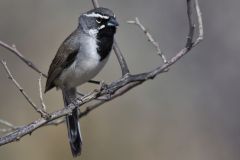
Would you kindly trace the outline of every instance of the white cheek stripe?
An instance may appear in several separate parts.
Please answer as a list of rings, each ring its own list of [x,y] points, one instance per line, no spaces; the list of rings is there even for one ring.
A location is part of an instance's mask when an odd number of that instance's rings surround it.
[[[84,14],[85,16],[90,17],[100,18],[105,19],[109,19],[109,16],[104,16],[100,14],[94,12],[89,14]]]
[[[101,25],[98,29],[100,30],[106,27],[104,26],[106,25]]]

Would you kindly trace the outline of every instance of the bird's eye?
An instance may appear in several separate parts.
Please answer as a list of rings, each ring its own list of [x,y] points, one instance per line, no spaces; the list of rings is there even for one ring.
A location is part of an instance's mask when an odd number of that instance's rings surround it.
[[[101,23],[102,21],[102,19],[101,18],[97,18],[96,21],[97,23]]]

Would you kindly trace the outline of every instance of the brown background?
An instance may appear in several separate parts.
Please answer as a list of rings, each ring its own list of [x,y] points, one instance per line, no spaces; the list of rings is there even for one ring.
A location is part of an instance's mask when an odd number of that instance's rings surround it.
[[[240,156],[240,143],[239,72],[239,45],[240,39],[239,0],[200,0],[204,20],[205,34],[205,40],[186,57],[172,67],[169,73],[163,74],[154,80],[146,83],[115,100],[97,109],[81,121],[84,144],[83,155],[80,159],[91,160],[95,159],[116,160],[128,159],[133,160],[176,160],[238,160]],[[50,63],[60,44],[64,39],[76,26],[78,15],[92,7],[90,0],[0,0],[0,39],[10,44],[15,44],[22,53],[36,64],[42,71],[47,72]],[[117,39],[132,72],[136,73],[148,70],[158,65],[161,60],[156,56],[154,48],[146,41],[145,37],[139,29],[124,22],[129,19],[138,16],[142,22],[154,35],[169,59],[185,44],[187,30],[185,1],[170,0],[100,0],[100,4],[115,10],[120,26],[117,35]],[[46,127],[38,130],[30,136],[26,136],[19,142],[10,144],[0,147],[0,160],[61,160],[72,159],[67,139],[65,124],[57,127]],[[38,114],[36,114],[8,79],[2,67],[0,65],[0,117],[18,125],[26,124],[38,118]],[[6,50],[0,48],[0,59],[5,59],[16,78],[35,101],[39,103],[37,80],[39,76]],[[108,81],[117,79],[121,73],[116,58],[112,55],[110,61],[96,79]],[[54,111],[62,106],[61,93],[53,90],[44,96],[49,111]],[[88,84],[79,89],[86,92],[96,87]]]

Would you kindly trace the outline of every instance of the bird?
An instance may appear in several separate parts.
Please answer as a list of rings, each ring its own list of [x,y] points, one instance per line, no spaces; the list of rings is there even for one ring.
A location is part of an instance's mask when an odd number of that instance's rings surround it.
[[[69,104],[75,99],[77,95],[76,88],[81,85],[94,78],[101,70],[109,59],[109,56],[113,46],[114,38],[118,25],[119,25],[116,19],[116,17],[113,11],[107,8],[100,7],[98,8],[92,9],[81,14],[78,19],[78,25],[76,29],[63,41],[58,50],[53,60],[52,61],[48,71],[48,75],[45,88],[45,93],[55,87],[62,90],[62,92],[64,103],[64,107],[68,107]],[[66,115],[66,121],[68,132],[68,138],[70,145],[71,150],[73,157],[80,156],[82,149],[82,138],[80,130],[79,117],[79,110],[75,107],[70,115]]]

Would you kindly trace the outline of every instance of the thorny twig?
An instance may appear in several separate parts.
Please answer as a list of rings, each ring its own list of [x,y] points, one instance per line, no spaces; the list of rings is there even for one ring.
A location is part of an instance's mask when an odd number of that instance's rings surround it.
[[[174,64],[188,53],[194,47],[202,41],[203,37],[203,30],[201,12],[199,7],[198,0],[195,0],[195,7],[197,15],[198,26],[198,30],[199,34],[195,41],[194,41],[192,32],[195,32],[195,28],[192,22],[192,12],[188,10],[192,8],[191,0],[186,0],[187,2],[188,17],[189,27],[189,31],[187,41],[185,47],[178,52],[177,52],[175,56],[171,58],[168,62],[148,72],[138,74],[130,75],[132,74],[127,74],[118,80],[112,82],[106,87],[101,90],[91,93],[80,98],[75,99],[67,108],[63,108],[50,114],[49,119],[41,118],[27,125],[22,126],[21,128],[1,137],[0,138],[0,146],[20,139],[22,137],[33,132],[35,130],[43,126],[48,125],[56,125],[61,123],[65,120],[60,119],[66,115],[71,113],[73,109],[81,107],[84,104],[86,104],[97,98],[106,97],[111,94],[111,96],[103,100],[98,101],[98,102],[91,106],[89,106],[78,116],[81,118],[89,113],[96,108],[107,102],[116,98],[117,97],[122,95],[128,91],[148,80],[154,78],[161,73],[165,72],[168,68]],[[97,7],[97,0],[92,0],[93,4]],[[125,61],[123,57],[121,58]],[[121,68],[123,73],[123,68]]]

